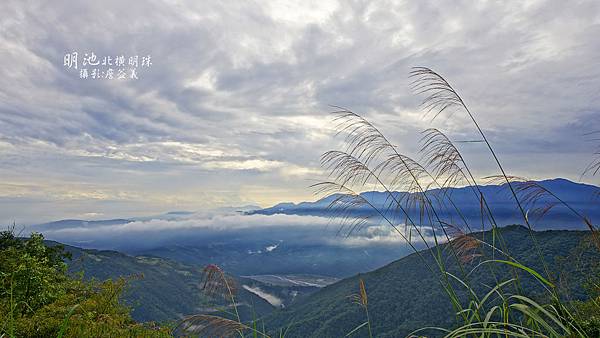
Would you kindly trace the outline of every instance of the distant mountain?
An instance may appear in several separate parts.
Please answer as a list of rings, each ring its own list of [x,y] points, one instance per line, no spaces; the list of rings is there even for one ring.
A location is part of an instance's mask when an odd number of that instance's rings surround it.
[[[266,325],[275,332],[289,328],[285,337],[342,337],[365,320],[363,310],[347,297],[359,291],[359,278],[365,281],[369,302],[369,310],[374,337],[404,337],[414,330],[425,327],[451,327],[456,319],[451,303],[438,282],[440,277],[426,269],[423,260],[416,254],[412,254],[377,270],[345,279],[328,286],[288,307],[274,312],[266,318]],[[582,286],[588,276],[593,275],[592,269],[599,269],[600,253],[595,248],[584,245],[586,237],[590,236],[590,232],[578,231],[551,230],[534,233],[554,277],[561,276],[561,286],[569,291],[571,299],[584,299],[586,295]],[[500,230],[512,256],[522,263],[539,271],[543,271],[536,252],[531,242],[528,230],[521,226],[509,226]],[[483,267],[469,277],[471,283],[480,295],[489,291],[489,285],[495,285],[492,275]],[[523,290],[532,297],[540,293],[540,284],[525,273],[519,273]],[[447,244],[443,244],[449,271],[458,276],[462,275],[453,260],[448,257]],[[496,274],[499,280],[511,279],[512,275],[507,267],[498,267]],[[433,264],[430,254],[423,250],[423,255],[429,264]],[[476,260],[466,267],[469,272],[481,260]],[[359,331],[352,336],[366,337],[366,331]],[[463,291],[459,296],[468,304],[468,297]],[[482,234],[488,239],[492,236],[487,232],[476,234],[481,238]],[[486,256],[491,257],[490,252],[486,251]],[[457,284],[457,291],[462,288]]]
[[[126,224],[137,221],[160,220],[170,220],[193,215],[197,212],[189,211],[171,211],[165,213],[156,215],[127,218],[123,218],[99,220],[66,219],[32,225],[28,228],[31,230],[42,231],[75,228],[80,228],[105,226]],[[261,209],[259,206],[249,205],[234,207],[222,207],[209,210],[207,211],[217,213],[249,213]]]
[[[551,191],[584,215],[593,219],[600,219],[600,208],[597,208],[598,196],[600,187],[570,181],[566,179],[557,178],[547,180],[537,181],[541,186]],[[523,223],[522,218],[518,211],[513,197],[510,193],[507,184],[481,186],[481,190],[488,202],[500,226],[508,224]],[[338,194],[323,198],[314,202],[288,203],[281,203],[271,207],[249,212],[249,214],[259,214],[270,215],[277,214],[326,216],[334,216],[337,212],[329,208],[332,201],[342,195]],[[469,187],[449,188],[446,193],[459,208],[465,217],[474,224],[480,224],[480,203],[478,195]],[[557,205],[541,220],[535,223],[537,229],[585,229],[585,225],[578,219],[574,218],[568,209],[561,205]],[[392,203],[387,193],[374,191],[360,193],[364,198],[375,205],[384,209]],[[370,213],[371,209],[366,206],[355,208],[349,211],[357,215]],[[446,207],[437,209],[441,217],[457,217]],[[403,192],[392,192],[397,200],[402,200],[409,193]],[[554,202],[548,198],[540,198],[538,206],[546,202]],[[427,192],[432,195],[438,193],[440,189],[433,189]],[[419,217],[416,210],[412,217]],[[526,208],[535,208],[526,204]]]
[[[112,225],[126,224],[134,221],[129,219],[119,219],[97,220],[87,220],[69,219],[65,219],[41,224],[33,226],[35,229],[46,230],[54,230],[72,228],[76,228],[83,227],[81,228]]]
[[[175,320],[190,314],[215,312],[215,305],[204,296],[200,289],[202,266],[195,266],[182,264],[166,259],[148,256],[132,256],[115,251],[84,249],[71,246],[65,246],[66,251],[70,252],[73,257],[68,263],[69,271],[73,273],[83,272],[84,279],[94,279],[102,281],[110,278],[114,279],[122,276],[131,278],[124,295],[124,301],[132,307],[132,317],[138,321],[156,321]],[[240,313],[247,319],[251,319],[253,311],[258,315],[263,315],[271,311],[275,308],[262,298],[243,288],[239,287],[238,301],[240,305]],[[51,246],[57,242],[48,241]]]
[[[252,205],[244,205],[246,206],[232,207],[222,207],[214,209],[215,211],[226,212],[235,212],[239,213],[248,212],[261,209],[261,207],[260,206]]]

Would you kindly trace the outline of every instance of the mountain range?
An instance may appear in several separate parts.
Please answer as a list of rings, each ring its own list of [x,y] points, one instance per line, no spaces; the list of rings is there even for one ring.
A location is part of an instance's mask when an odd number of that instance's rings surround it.
[[[598,199],[600,188],[596,186],[582,183],[578,183],[562,178],[558,178],[532,182],[548,190],[591,219],[600,217],[600,212],[595,203]],[[497,185],[481,185],[480,188],[488,203],[499,225],[522,223],[522,216],[518,212],[514,198],[511,194],[508,185],[506,183]],[[312,202],[291,203],[287,202],[278,204],[271,207],[247,212],[249,214],[258,214],[271,215],[275,214],[306,215],[332,217],[338,213],[331,205],[333,201],[339,198],[341,194],[334,194]],[[459,208],[468,221],[476,224],[480,223],[480,202],[478,194],[470,187],[458,187],[460,188],[432,189],[426,192],[431,196],[442,193],[450,198]],[[578,219],[563,205],[555,205],[544,218],[536,223],[536,229],[585,229],[585,225]],[[388,193],[379,191],[367,191],[359,194],[375,206],[384,210],[389,207],[392,202]],[[552,197],[541,195],[537,200],[535,205],[526,203],[525,207],[532,209],[541,205],[557,202]],[[365,215],[373,212],[369,206],[353,207],[352,213],[356,215]],[[453,217],[452,213],[448,207],[437,208],[441,217]],[[404,192],[391,192],[396,200],[405,200],[410,193]],[[410,215],[418,218],[418,211],[414,210]],[[523,191],[520,196],[521,200],[529,191]]]

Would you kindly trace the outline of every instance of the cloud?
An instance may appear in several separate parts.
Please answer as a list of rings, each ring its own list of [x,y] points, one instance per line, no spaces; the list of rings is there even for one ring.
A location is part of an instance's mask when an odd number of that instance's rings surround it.
[[[276,307],[282,307],[283,303],[281,299],[274,295],[268,293],[264,291],[258,287],[253,287],[246,285],[242,285],[243,288],[255,294],[268,302],[272,305]]]
[[[402,152],[415,155],[420,130],[432,125],[418,111],[419,99],[409,92],[407,74],[411,66],[427,65],[443,73],[464,96],[511,173],[539,178],[557,176],[577,179],[594,149],[581,134],[598,129],[600,70],[596,65],[600,52],[596,36],[600,35],[599,2],[589,0],[574,4],[543,1],[510,4],[490,2],[450,1],[431,3],[406,1],[356,2],[325,1],[309,2],[207,2],[183,3],[157,0],[134,5],[121,1],[87,2],[54,1],[50,3],[11,0],[0,3],[4,17],[0,25],[0,61],[6,68],[0,80],[0,174],[6,184],[24,186],[61,196],[60,185],[93,186],[111,195],[146,196],[151,202],[134,198],[109,207],[80,202],[68,208],[57,202],[52,209],[37,204],[27,212],[36,220],[99,212],[126,216],[160,210],[250,203],[273,204],[278,198],[299,201],[310,198],[309,181],[320,179],[319,154],[340,146],[327,113],[331,104],[344,106],[364,114],[385,132]],[[152,55],[153,64],[135,81],[84,81],[63,66],[63,54],[72,51],[114,55]],[[466,116],[456,112],[451,118],[442,117],[433,124],[459,140],[477,137]],[[479,176],[495,173],[483,148],[465,143],[464,150]],[[26,207],[33,197],[21,191],[10,196],[12,205]],[[2,209],[3,220],[25,215],[11,215]]]
[[[168,245],[180,245],[230,241],[241,241],[245,243],[271,243],[261,247],[260,251],[253,250],[248,253],[272,252],[282,244],[300,246],[307,245],[311,246],[318,245],[359,248],[363,247],[396,246],[404,243],[401,237],[390,227],[383,224],[373,224],[348,236],[338,234],[342,221],[326,217],[289,215],[278,214],[274,215],[245,214],[213,211],[151,217],[120,224],[77,226],[68,225],[63,227],[57,224],[37,229],[43,232],[46,238],[69,244],[97,248],[120,249],[125,248],[129,250],[153,248]],[[401,225],[399,231],[404,231]]]
[[[270,252],[276,249],[278,249],[276,248],[280,245],[279,244],[276,244],[268,246],[264,249],[268,252]]]

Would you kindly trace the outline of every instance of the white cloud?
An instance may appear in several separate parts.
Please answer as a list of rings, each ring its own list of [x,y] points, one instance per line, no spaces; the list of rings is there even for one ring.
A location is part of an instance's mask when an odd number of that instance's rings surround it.
[[[280,245],[279,244],[276,244],[268,246],[264,249],[268,252],[270,252],[276,249],[278,249],[276,248]]]
[[[304,243],[346,247],[396,246],[405,243],[400,235],[390,227],[384,224],[373,224],[348,236],[338,233],[342,221],[325,217],[275,214],[271,215],[228,213],[212,211],[204,211],[190,214],[151,218],[122,224],[98,225],[83,227],[70,227],[60,228],[56,225],[46,229],[41,229],[46,238],[76,245],[82,243],[103,248],[119,248],[124,245],[146,247],[155,247],[167,243],[206,243],[217,238],[243,238],[250,243],[255,238],[265,241],[277,239],[277,243],[265,246],[263,250],[250,250],[248,254],[258,254],[275,251],[283,244],[300,245]],[[413,233],[413,242],[418,243],[417,235]],[[425,238],[432,243],[433,239],[424,233]],[[399,226],[402,232],[405,227]],[[138,241],[143,237],[144,242]],[[91,238],[93,243],[88,243]]]
[[[276,307],[281,307],[283,304],[282,300],[274,295],[268,293],[264,291],[258,287],[253,287],[246,285],[242,285],[243,288],[253,293],[262,298],[268,302],[272,305]]]

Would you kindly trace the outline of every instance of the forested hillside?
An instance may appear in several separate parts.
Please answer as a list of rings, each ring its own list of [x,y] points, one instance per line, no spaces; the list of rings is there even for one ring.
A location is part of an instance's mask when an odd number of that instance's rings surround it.
[[[369,304],[369,309],[374,337],[398,337],[405,336],[414,330],[432,326],[451,328],[455,323],[455,312],[449,298],[440,285],[439,276],[426,269],[424,262],[416,253],[369,273],[360,274],[331,285],[312,295],[301,304],[277,312],[266,320],[269,327],[289,328],[287,337],[307,337],[307,331],[313,337],[337,337],[345,335],[365,320],[363,310],[357,305],[350,301],[349,296],[359,291],[359,278],[365,281]],[[545,231],[534,233],[552,273],[553,280],[568,290],[570,299],[585,299],[588,295],[585,288],[589,277],[598,274],[600,254],[588,241],[590,233],[583,231]],[[501,233],[513,257],[521,263],[538,271],[543,271],[527,229],[515,225],[502,228]],[[495,285],[494,276],[500,281],[512,278],[513,268],[494,266],[494,271],[490,270],[491,265],[476,266],[482,261],[481,257],[465,265],[467,272],[477,267],[476,272],[469,275],[469,280],[481,297]],[[524,271],[518,271],[522,290],[534,299],[542,290],[541,284]],[[449,265],[447,270],[458,277],[463,275],[449,257],[448,244],[444,244],[444,254]],[[491,241],[491,232],[476,234],[480,238]],[[469,302],[466,291],[459,295],[464,302]],[[366,327],[356,333],[357,336],[366,336]],[[422,252],[424,258],[431,262],[433,258],[426,252]],[[493,256],[487,247],[484,252],[489,259]]]
[[[184,316],[204,312],[208,312],[216,306],[203,295],[201,288],[203,266],[184,265],[167,259],[145,256],[131,256],[115,251],[82,249],[66,245],[66,251],[71,253],[73,257],[68,261],[69,271],[73,274],[83,273],[84,279],[95,279],[101,281],[108,279],[113,279],[123,276],[129,277],[129,282],[123,294],[123,301],[132,308],[132,317],[138,321],[161,321],[176,320]],[[261,298],[241,288],[239,292],[240,311],[245,318],[251,318],[253,310],[260,315],[270,312],[274,308]]]

